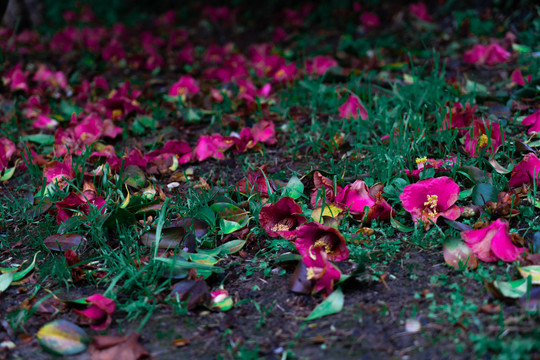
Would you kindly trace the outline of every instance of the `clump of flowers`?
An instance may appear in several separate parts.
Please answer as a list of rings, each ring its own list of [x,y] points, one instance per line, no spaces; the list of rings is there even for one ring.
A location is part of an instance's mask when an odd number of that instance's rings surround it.
[[[443,176],[444,177],[433,178],[422,180],[414,184],[407,185],[400,196],[403,206],[412,216],[413,222],[422,222],[426,228],[430,228],[430,221],[436,222],[440,216],[453,220],[457,219],[461,214],[460,208],[455,204],[458,199],[459,193],[459,187],[451,178]]]
[[[526,248],[516,246],[512,240],[513,234],[509,234],[509,225],[506,220],[498,219],[482,229],[462,231],[461,237],[471,249],[477,258],[486,262],[494,262],[500,260],[511,262],[519,259],[522,253],[526,251]]]

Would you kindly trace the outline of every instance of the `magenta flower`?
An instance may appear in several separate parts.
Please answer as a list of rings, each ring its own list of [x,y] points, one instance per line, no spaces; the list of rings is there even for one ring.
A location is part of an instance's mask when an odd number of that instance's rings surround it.
[[[91,328],[95,330],[103,330],[109,327],[112,322],[112,315],[116,308],[116,304],[114,300],[107,298],[100,294],[97,294],[90,296],[85,299],[88,304],[91,306],[85,310],[74,310],[75,313],[83,317],[85,321],[89,322]]]
[[[370,30],[376,28],[380,26],[380,22],[378,17],[377,14],[369,12],[363,12],[365,13],[361,14],[360,19],[365,30]]]
[[[134,164],[143,167],[149,162],[160,162],[160,160],[164,161],[168,158],[173,156],[177,158],[179,164],[185,164],[191,160],[191,148],[187,142],[178,140],[171,140],[164,144],[163,148],[152,151],[144,155],[144,163],[136,163]],[[126,167],[128,162],[127,160],[125,165]]]
[[[515,165],[515,166],[512,170],[511,177],[508,184],[510,188],[520,186],[524,184],[530,184],[534,181],[538,181],[540,170],[540,159],[533,153],[528,153],[523,157],[522,161]]]
[[[37,118],[33,121],[32,126],[39,129],[44,129],[53,130],[60,124],[56,120],[45,115],[40,114]]]
[[[525,85],[526,82],[522,74],[521,69],[515,69],[511,74],[511,79],[512,83],[517,84],[515,85],[521,86]],[[531,81],[532,77],[530,74],[527,78],[527,81]]]
[[[2,172],[6,167],[7,169],[8,163],[9,161],[16,151],[16,147],[14,143],[8,139],[6,138],[0,138],[0,172]]]
[[[105,200],[101,197],[96,196],[95,190],[87,190],[80,194],[71,193],[61,201],[55,204],[58,210],[56,219],[59,224],[71,217],[75,214],[79,212],[86,214],[90,213],[90,206],[94,207],[100,210],[103,214],[105,210]]]
[[[182,76],[171,88],[169,92],[169,96],[182,96],[192,94],[196,94],[199,92],[199,88],[196,83],[195,79],[189,76]]]
[[[421,173],[424,169],[435,168],[435,174],[446,171],[450,171],[450,169],[442,168],[442,166],[451,167],[455,165],[457,160],[458,159],[454,156],[450,157],[447,157],[443,160],[430,159],[425,157],[416,159],[417,169],[412,171],[405,169],[406,175],[416,180],[419,180],[420,171]]]
[[[343,191],[343,188],[336,184],[331,180],[323,176],[319,171],[315,171],[313,175],[313,180],[315,186],[311,193],[311,203],[312,207],[322,206],[323,198],[325,198],[325,204],[331,204],[335,202],[336,195]]]
[[[314,292],[324,291],[323,297],[326,297],[333,292],[334,283],[340,279],[341,273],[332,264],[328,259],[329,258],[327,252],[320,248],[312,248],[302,259],[306,267],[307,273],[307,279],[310,280],[315,281]]]
[[[328,56],[318,56],[310,60],[306,61],[306,69],[308,74],[312,74],[314,73],[321,76],[325,74],[327,70],[338,65],[337,61],[333,58]]]
[[[246,178],[241,179],[238,183],[238,191],[243,194],[250,195],[253,191],[260,194],[261,196],[268,197],[270,193],[276,192],[276,186],[273,180],[269,178],[266,172],[268,166],[265,164],[253,172],[248,173]]]
[[[412,216],[413,221],[416,223],[420,221],[423,222],[425,227],[429,229],[430,221],[436,222],[439,216],[454,220],[458,218],[461,214],[461,209],[454,203],[458,200],[459,192],[459,187],[450,177],[444,177],[433,178],[422,180],[414,184],[407,185],[400,196],[403,206]]]
[[[417,3],[409,5],[409,12],[413,15],[421,20],[428,22],[433,22],[433,21],[427,10],[427,9],[426,5],[422,2]]]
[[[259,221],[262,227],[270,237],[282,237],[288,240],[293,240],[296,236],[296,228],[306,222],[306,218],[302,215],[301,216],[302,211],[299,205],[291,197],[283,197],[276,203],[264,205],[260,211],[259,216]]]
[[[494,262],[500,260],[507,262],[511,262],[520,258],[522,253],[526,251],[526,248],[518,247],[512,242],[512,236],[509,232],[509,225],[507,221],[501,219],[497,219],[488,226],[484,228],[476,230],[461,231],[461,237],[471,249],[477,258],[486,262]]]
[[[43,169],[43,175],[46,179],[46,183],[57,182],[62,181],[64,178],[68,180],[73,179],[75,173],[72,167],[72,160],[70,155],[65,157],[63,162],[58,161],[54,160],[46,164]]]
[[[193,158],[198,161],[203,161],[209,158],[214,158],[220,160],[225,159],[224,152],[230,148],[233,144],[233,141],[229,139],[218,134],[214,134],[210,136],[201,136],[198,141],[193,151]]]
[[[458,129],[459,135],[464,135],[470,130],[466,128],[469,128],[476,119],[474,115],[477,109],[477,105],[471,106],[470,102],[466,104],[465,109],[461,103],[454,103],[451,108],[450,112],[446,114],[441,131],[442,130],[451,129]]]
[[[525,126],[531,126],[528,131],[528,134],[535,134],[540,133],[540,110],[538,110],[532,114],[529,115],[522,120],[521,124]]]
[[[279,67],[273,76],[273,80],[277,82],[289,82],[293,81],[296,77],[298,72],[297,69],[296,64],[292,63],[290,63],[290,64]]]
[[[504,131],[502,131],[498,122],[491,122],[487,120],[481,121],[474,121],[473,128],[464,138],[464,144],[466,152],[472,157],[477,157],[481,148],[486,147],[486,152],[491,153],[497,149],[502,144],[505,139]]]
[[[309,254],[317,249],[323,249],[328,255],[329,259],[339,261],[347,259],[349,255],[349,252],[343,235],[336,229],[332,227],[323,225],[317,222],[313,221],[304,224],[296,230],[297,236],[295,243],[295,245],[301,255],[304,256]]]
[[[463,57],[464,62],[471,64],[486,65],[490,66],[506,62],[510,58],[511,54],[498,44],[493,44],[485,45],[477,44],[470,50],[466,52]]]
[[[357,96],[353,94],[351,94],[345,103],[340,106],[338,110],[339,110],[339,116],[343,118],[348,119],[352,118],[354,119],[359,117],[363,120],[368,120],[368,115],[367,111]]]
[[[344,209],[348,209],[349,212],[355,219],[360,220],[370,221],[375,218],[382,220],[388,220],[393,211],[388,203],[383,199],[380,192],[374,196],[371,194],[369,189],[365,182],[357,179],[353,184],[349,184],[340,192],[336,196],[335,201],[338,206]],[[367,214],[365,212],[365,207],[369,208]]]

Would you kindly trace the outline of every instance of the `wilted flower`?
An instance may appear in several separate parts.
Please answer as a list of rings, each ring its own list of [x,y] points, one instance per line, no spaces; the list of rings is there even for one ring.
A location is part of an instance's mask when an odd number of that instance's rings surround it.
[[[329,295],[333,292],[334,283],[340,279],[341,273],[332,264],[328,259],[329,257],[326,251],[320,248],[310,248],[307,254],[302,259],[306,267],[307,273],[307,279],[315,281],[314,291],[317,292],[324,290],[325,291],[323,295],[325,297]]]
[[[336,184],[331,180],[323,176],[319,171],[315,171],[313,175],[314,187],[311,193],[311,203],[312,207],[322,206],[323,200],[325,204],[332,204],[335,200],[336,194],[342,192],[343,188]]]
[[[509,187],[516,187],[520,186],[524,184],[530,184],[534,182],[534,181],[538,182],[540,170],[540,159],[533,153],[527,153],[523,158],[518,164],[516,164],[512,170],[511,177],[508,183]]]
[[[81,316],[90,323],[90,327],[95,330],[103,330],[109,327],[112,322],[112,315],[116,308],[116,304],[114,300],[107,298],[100,294],[97,294],[90,296],[85,299],[88,304],[91,306],[85,310],[74,310],[75,313]]]
[[[199,92],[199,88],[196,83],[195,79],[189,76],[182,76],[171,88],[169,92],[169,96],[185,96],[191,94],[195,94]]]
[[[511,54],[498,44],[493,44],[485,45],[477,44],[472,49],[464,53],[463,59],[466,63],[473,64],[487,65],[490,66],[506,62],[510,58]]]
[[[329,259],[339,261],[347,259],[349,255],[349,252],[343,235],[336,229],[332,227],[323,225],[317,222],[312,221],[304,224],[296,230],[297,237],[295,245],[301,255],[304,256],[317,249],[323,249],[328,255]]]
[[[335,201],[338,206],[345,209],[348,209],[349,213],[356,219],[361,220],[370,221],[375,218],[381,220],[385,220],[389,219],[392,212],[393,211],[390,206],[382,197],[382,189],[374,195],[370,194],[370,190],[365,182],[357,179],[353,184],[348,185],[340,192],[336,196]],[[368,208],[367,215],[364,211],[366,207]]]
[[[535,134],[540,133],[540,109],[535,112],[527,116],[522,120],[521,124],[525,126],[531,126],[528,130],[528,134]]]
[[[488,226],[484,228],[476,230],[461,231],[461,237],[471,249],[477,258],[486,262],[494,262],[500,259],[507,262],[516,261],[527,248],[517,247],[512,241],[512,234],[509,233],[509,225],[507,221],[501,219],[497,219]]]
[[[502,144],[505,137],[504,131],[502,131],[498,122],[491,122],[487,120],[475,121],[472,129],[469,134],[465,135],[464,142],[465,149],[471,157],[476,157],[481,148],[486,147],[486,152],[491,153],[497,149]]]
[[[256,193],[260,193],[261,196],[268,197],[270,192],[271,193],[275,192],[276,188],[274,181],[270,179],[266,173],[267,165],[263,165],[258,169],[253,172],[248,173],[246,178],[242,179],[238,182],[238,188],[239,192],[243,194],[250,195],[253,190]]]
[[[420,3],[410,4],[409,6],[409,10],[411,14],[422,20],[427,22],[431,22],[433,21],[427,10],[427,9],[426,5],[422,2],[418,2]]]
[[[276,203],[264,205],[260,211],[259,216],[259,221],[262,227],[270,237],[282,237],[288,240],[293,240],[296,236],[296,228],[306,222],[306,218],[302,215],[301,216],[302,211],[299,205],[291,197],[283,197]]]
[[[460,208],[454,203],[458,200],[459,192],[459,187],[450,177],[444,177],[433,178],[422,180],[414,184],[407,185],[400,196],[403,206],[412,216],[414,222],[422,221],[425,227],[429,229],[430,221],[436,222],[439,216],[442,216],[452,220],[457,219],[461,214]]]
[[[368,115],[367,111],[362,104],[359,98],[355,94],[351,94],[345,103],[339,107],[339,116],[347,119],[352,118],[354,119],[359,117],[363,120],[368,120]]]

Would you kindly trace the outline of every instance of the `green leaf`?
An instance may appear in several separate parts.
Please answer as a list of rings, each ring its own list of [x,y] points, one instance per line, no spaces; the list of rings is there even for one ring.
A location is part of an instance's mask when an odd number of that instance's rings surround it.
[[[498,197],[499,192],[497,188],[493,185],[484,183],[481,183],[476,185],[473,189],[472,196],[472,203],[476,205],[483,206],[485,205],[485,202],[490,201],[496,202]]]
[[[14,274],[13,272],[7,272],[1,275],[0,276],[0,292],[4,292],[11,284],[13,282]]]
[[[297,176],[293,175],[290,179],[287,184],[283,189],[283,194],[284,196],[288,196],[296,200],[297,199],[303,195],[304,187],[304,185]]]
[[[239,230],[245,227],[249,222],[250,218],[246,216],[245,220],[240,223],[234,221],[230,221],[223,219],[221,219],[220,223],[220,227],[224,235],[229,234]]]
[[[6,181],[10,180],[13,176],[15,172],[16,166],[13,167],[8,169],[7,169],[1,177],[0,175],[0,181]]]
[[[172,272],[193,269],[197,269],[198,274],[202,275],[206,278],[212,274],[210,273],[223,273],[224,269],[220,267],[188,261],[180,257],[176,257],[164,258],[159,257],[154,259],[163,263],[168,266],[171,271]]]
[[[342,310],[344,303],[344,295],[341,288],[337,288],[334,292],[327,297],[322,303],[318,305],[306,319],[305,321],[309,321],[333,314],[338,313]]]
[[[55,320],[45,325],[38,331],[37,336],[38,341],[44,350],[56,355],[72,355],[80,353],[86,350],[90,340],[85,331],[78,326],[66,320]]]
[[[218,214],[218,216],[225,220],[237,222],[242,222],[248,216],[249,212],[233,204],[229,203],[225,203],[216,203],[211,205],[210,208]]]
[[[232,254],[237,252],[246,244],[246,240],[242,240],[236,239],[237,240],[232,240],[227,242],[216,249],[220,249],[218,254],[223,255]]]
[[[414,231],[414,228],[408,227],[404,225],[398,221],[393,218],[393,216],[391,216],[391,223],[393,227],[402,232],[404,232],[406,233]]]
[[[49,135],[39,133],[41,134],[34,134],[21,137],[21,140],[24,142],[28,141],[39,144],[40,145],[50,145],[54,144],[54,135]]]
[[[492,283],[495,287],[504,297],[511,298],[519,298],[523,296],[527,291],[527,278],[508,282],[496,280]]]
[[[459,197],[458,198],[459,200],[463,200],[467,198],[472,195],[473,189],[475,188],[469,188],[471,189],[464,190],[459,193]]]
[[[32,263],[25,269],[23,271],[19,271],[15,273],[14,274],[13,281],[18,281],[24,278],[30,272],[34,269],[36,261],[37,255],[40,251],[38,251],[34,256]]]

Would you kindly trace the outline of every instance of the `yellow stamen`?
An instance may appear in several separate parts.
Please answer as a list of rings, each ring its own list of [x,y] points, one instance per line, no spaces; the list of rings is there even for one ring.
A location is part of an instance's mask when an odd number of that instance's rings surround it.
[[[487,145],[488,143],[488,138],[486,134],[482,134],[479,139],[478,143],[478,147],[483,147]]]
[[[416,158],[416,160],[415,160],[417,164],[421,163],[425,163],[427,161],[427,157],[423,157],[421,158]]]
[[[309,281],[310,280],[316,277],[315,272],[313,267],[308,267],[307,269],[307,273],[306,277]]]
[[[121,117],[122,115],[122,110],[118,109],[115,109],[112,111],[112,115],[113,119],[117,119]]]
[[[290,230],[290,227],[286,224],[281,223],[277,223],[270,229],[275,232],[280,231],[286,231]]]
[[[177,90],[177,95],[179,96],[186,95],[187,93],[187,88],[183,87],[179,87]]]
[[[279,69],[281,70],[277,71],[275,75],[277,79],[282,79],[286,78],[286,74],[284,70],[283,69]]]
[[[436,206],[437,208],[438,196],[436,195],[427,195],[427,200],[428,201],[424,202],[424,206],[430,208],[432,213],[435,214],[437,213]]]

